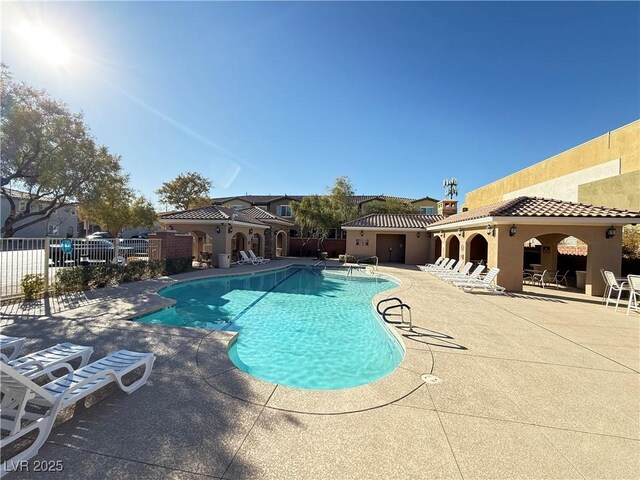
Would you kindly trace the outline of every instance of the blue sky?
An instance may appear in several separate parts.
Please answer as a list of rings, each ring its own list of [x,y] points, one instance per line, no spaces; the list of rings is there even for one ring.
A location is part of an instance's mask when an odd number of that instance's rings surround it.
[[[45,89],[75,111],[82,111],[97,140],[121,156],[124,169],[131,174],[132,185],[155,201],[154,190],[183,171],[196,170],[213,179],[212,195],[321,193],[340,175],[349,175],[359,194],[443,197],[442,179],[458,177],[461,195],[487,183],[640,118],[640,6],[639,2],[361,3],[198,3],[158,2],[54,3],[2,4],[2,58],[17,79]],[[59,34],[73,51],[72,61],[61,67],[51,67],[29,51],[14,30],[24,20],[43,23]]]

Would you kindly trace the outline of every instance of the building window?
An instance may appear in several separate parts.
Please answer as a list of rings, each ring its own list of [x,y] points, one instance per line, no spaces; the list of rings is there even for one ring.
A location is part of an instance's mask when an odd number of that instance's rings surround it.
[[[291,217],[292,215],[291,209],[290,205],[281,205],[277,207],[277,213],[279,216],[286,217]]]
[[[434,215],[435,213],[435,207],[420,207],[420,213],[423,214],[430,215]]]
[[[56,225],[49,225],[48,228],[48,235],[58,235],[58,226]]]
[[[260,205],[262,206],[257,206],[257,208],[262,210],[264,211],[268,211],[268,207],[265,205]]]
[[[235,210],[241,210],[247,208],[246,206],[237,204],[238,205],[232,205],[232,208]]]

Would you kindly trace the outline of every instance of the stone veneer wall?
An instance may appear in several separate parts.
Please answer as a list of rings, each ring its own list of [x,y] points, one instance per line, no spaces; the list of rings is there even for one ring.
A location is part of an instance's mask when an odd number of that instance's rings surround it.
[[[275,244],[276,246],[275,237],[275,232],[273,227],[266,230],[264,236],[265,245],[264,258],[275,258]]]

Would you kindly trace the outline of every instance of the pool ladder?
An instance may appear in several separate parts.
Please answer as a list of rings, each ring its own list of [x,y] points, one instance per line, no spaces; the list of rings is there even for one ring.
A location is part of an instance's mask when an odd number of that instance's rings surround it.
[[[373,265],[369,264],[364,264],[365,270],[369,274],[373,275],[378,268],[379,258],[376,256],[372,256],[364,258],[363,258],[357,261],[357,267],[364,266],[360,263],[365,261],[366,260],[375,260],[375,263]]]
[[[398,324],[403,325],[408,323],[410,331],[413,329],[412,322],[411,311],[411,307],[403,302],[400,298],[396,297],[392,297],[390,298],[384,299],[378,302],[376,306],[376,310],[381,316],[385,322],[392,324]],[[387,312],[395,310],[396,309],[400,309],[400,321],[387,320]],[[381,305],[387,302],[395,302],[394,304],[386,306],[381,311]],[[405,321],[404,310],[406,309],[408,313],[408,322]]]

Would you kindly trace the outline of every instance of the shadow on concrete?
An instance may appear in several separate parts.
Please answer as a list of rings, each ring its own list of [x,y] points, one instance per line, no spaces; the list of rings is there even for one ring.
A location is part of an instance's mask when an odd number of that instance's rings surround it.
[[[408,340],[428,345],[459,350],[468,350],[468,348],[452,341],[455,338],[446,334],[421,327],[414,327],[413,328],[405,327],[395,327],[404,332],[401,335]]]
[[[87,322],[88,316],[75,321],[53,317],[45,318],[16,315],[11,324],[3,328],[3,334],[28,337],[24,352],[28,353],[65,341],[94,347],[93,361],[119,349],[154,353],[157,358],[148,384],[129,396],[112,385],[87,398],[83,404],[64,412],[45,445],[34,459],[41,460],[65,459],[64,478],[104,478],[106,472],[119,465],[134,465],[133,471],[149,468],[154,469],[151,478],[160,478],[178,474],[195,474],[222,477],[232,463],[250,476],[255,470],[236,455],[262,410],[262,406],[238,401],[209,387],[195,363],[200,338],[210,332],[205,330],[183,329],[187,335],[175,334],[176,330],[158,326],[143,330],[138,323],[117,321],[107,326],[103,320]],[[226,355],[227,340],[209,337],[206,348],[217,355]],[[234,391],[241,397],[251,397],[251,386],[237,375],[234,379]],[[88,462],[96,467],[88,470],[82,466]],[[44,478],[48,473],[43,473],[29,478]],[[292,415],[284,420],[298,422]],[[16,473],[6,478],[19,478]]]

